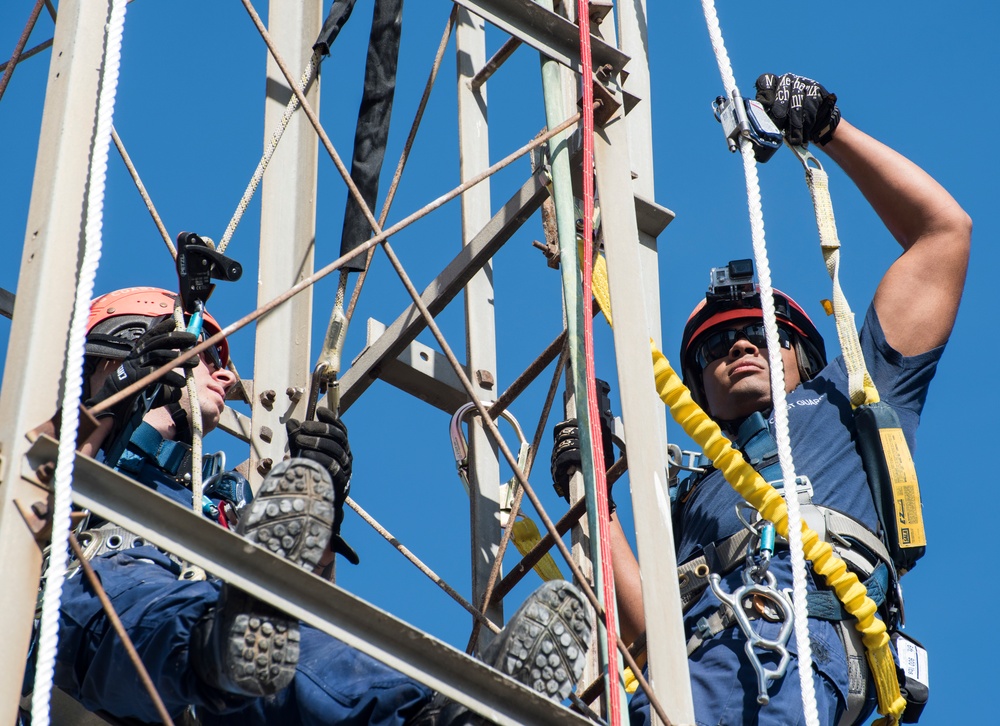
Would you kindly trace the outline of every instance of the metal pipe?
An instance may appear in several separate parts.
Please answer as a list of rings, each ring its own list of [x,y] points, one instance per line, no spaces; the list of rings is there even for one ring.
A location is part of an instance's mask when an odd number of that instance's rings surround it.
[[[475,76],[470,81],[470,86],[472,90],[477,90],[488,80],[513,53],[523,42],[517,38],[512,37],[498,50]]]

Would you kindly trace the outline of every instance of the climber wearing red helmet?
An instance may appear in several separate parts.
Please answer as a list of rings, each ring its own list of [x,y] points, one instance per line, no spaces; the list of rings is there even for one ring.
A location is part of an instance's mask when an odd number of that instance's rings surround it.
[[[817,143],[851,178],[904,250],[881,280],[860,332],[860,347],[881,400],[898,415],[900,435],[911,449],[930,381],[954,323],[965,278],[971,235],[970,219],[948,192],[916,165],[840,118],[835,96],[806,77],[763,75],[757,80],[757,99],[790,144]],[[791,554],[783,540],[764,548],[764,523],[754,523],[743,499],[708,462],[704,471],[679,481],[672,493],[675,543],[696,722],[720,725],[801,723],[803,710],[797,643],[784,628],[794,616],[784,591],[792,586]],[[896,570],[864,466],[843,357],[827,362],[824,341],[803,308],[784,292],[773,291],[797,492],[803,519],[829,543],[866,588],[890,634],[897,638],[902,605]],[[708,292],[693,311],[684,329],[678,362],[690,392],[766,482],[782,483],[760,294],[749,259],[713,269]],[[854,623],[832,592],[807,574],[807,617],[818,722],[826,726],[864,723],[875,707],[875,688]],[[637,637],[644,629],[637,565],[614,514],[612,536],[623,638]],[[915,720],[927,699],[927,687],[916,676],[900,681],[908,720]],[[638,691],[630,704],[632,725],[650,723],[649,701]],[[737,595],[752,583],[761,588],[753,598]],[[742,614],[732,608],[749,604]]]
[[[680,350],[680,360],[685,383],[696,401],[719,422],[739,419],[770,405],[769,363],[765,350],[765,336],[759,287],[744,275],[744,285],[716,284],[720,279],[726,282],[737,279],[740,271],[752,273],[752,261],[736,259],[725,267],[712,269],[709,293],[693,310],[684,329]],[[824,341],[809,316],[791,297],[776,289],[773,295],[787,393],[801,383],[813,379],[827,363]]]

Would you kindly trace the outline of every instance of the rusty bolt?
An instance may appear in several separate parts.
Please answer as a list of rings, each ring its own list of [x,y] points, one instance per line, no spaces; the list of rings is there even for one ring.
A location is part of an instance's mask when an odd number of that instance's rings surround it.
[[[286,394],[290,400],[294,403],[298,402],[301,398],[305,390],[301,387],[287,387],[286,390]]]
[[[271,442],[273,436],[273,432],[271,428],[267,426],[262,426],[259,433],[260,438],[265,442]]]
[[[257,469],[258,473],[262,475],[266,475],[271,469],[274,461],[270,458],[263,458],[259,463]]]
[[[39,481],[45,484],[51,483],[54,477],[55,469],[55,462],[46,462],[38,467],[35,472]]]
[[[480,386],[491,391],[494,388],[495,381],[490,371],[483,369],[476,370],[476,379]]]
[[[271,410],[276,399],[276,392],[272,389],[264,390],[260,395],[260,402],[267,410]]]

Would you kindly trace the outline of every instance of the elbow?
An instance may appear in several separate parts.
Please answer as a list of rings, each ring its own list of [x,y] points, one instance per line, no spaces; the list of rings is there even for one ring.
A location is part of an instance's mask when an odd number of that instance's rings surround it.
[[[957,203],[953,202],[935,215],[933,230],[933,238],[946,242],[946,246],[939,247],[940,253],[949,255],[956,263],[961,263],[963,267],[967,264],[970,252],[973,221],[969,214]]]
[[[952,214],[948,224],[951,230],[950,238],[954,241],[955,254],[960,257],[963,263],[967,266],[970,252],[973,223],[971,216],[962,208],[956,204],[956,209]]]

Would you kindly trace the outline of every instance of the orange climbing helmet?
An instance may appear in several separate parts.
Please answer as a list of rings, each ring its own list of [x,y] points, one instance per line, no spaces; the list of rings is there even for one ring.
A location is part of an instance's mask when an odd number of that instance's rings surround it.
[[[159,319],[173,314],[177,294],[156,287],[130,287],[107,293],[95,299],[91,304],[87,325],[86,354],[98,357],[118,359],[127,356],[137,339]],[[221,325],[207,312],[203,313],[204,334],[209,337],[221,331]],[[225,337],[215,345],[223,367],[229,363],[229,348]]]

